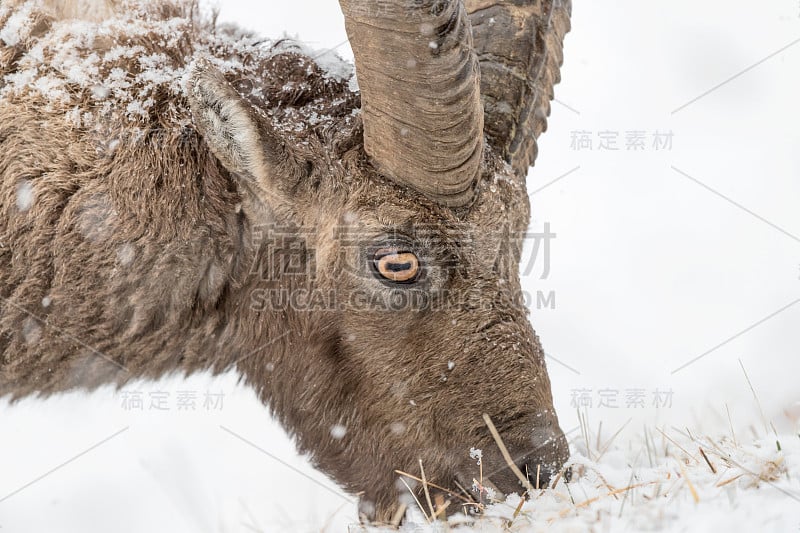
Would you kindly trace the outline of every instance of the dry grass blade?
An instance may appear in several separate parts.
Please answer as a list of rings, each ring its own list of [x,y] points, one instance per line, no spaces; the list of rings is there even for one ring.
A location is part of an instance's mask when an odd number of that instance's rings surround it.
[[[444,513],[451,503],[451,500],[445,501],[441,494],[437,494],[435,499],[436,509],[437,509],[434,515],[434,519],[437,520]]]
[[[468,491],[456,480],[454,482],[459,489],[460,490],[466,495],[466,498],[462,497],[466,502],[467,500],[467,504],[475,504],[479,506],[480,508],[480,506],[479,502],[477,502],[469,491]]]
[[[520,501],[517,506],[513,514],[511,523],[512,522],[517,518],[521,511],[524,503],[526,502],[525,498],[520,498]]]
[[[429,481],[427,483],[429,486],[447,493],[449,495],[454,497],[459,498],[469,503],[475,503],[474,499],[461,487],[459,485],[459,489],[463,491],[467,496],[462,495],[445,488]],[[395,470],[395,473],[421,483],[423,482],[423,479],[414,475],[405,472],[401,470]]]
[[[404,479],[400,478],[401,482],[405,485],[412,497],[414,499],[423,515],[428,523],[432,523],[432,519],[428,516],[419,500],[414,492],[407,482]]]
[[[735,481],[745,475],[746,474],[739,474],[730,479],[723,481],[718,482],[715,486],[718,487],[722,487]]]
[[[553,489],[557,486],[563,475],[568,467],[567,465],[564,465],[552,482],[549,488]]]
[[[610,495],[614,495],[615,499],[619,499],[616,495],[617,489],[609,483],[605,476],[596,468],[593,466],[585,465],[587,469],[590,469],[604,485],[608,490]]]
[[[394,527],[399,527],[403,517],[407,509],[407,505],[401,503],[391,521],[391,525]]]
[[[747,474],[766,483],[783,494],[799,502],[800,502],[800,496],[789,491],[779,486],[765,476],[752,471],[735,460],[728,454],[721,450],[718,446],[714,445],[716,449],[715,453],[726,462],[738,468]],[[779,461],[783,461],[782,457]],[[729,480],[726,484],[733,480]]]
[[[435,517],[437,513],[435,512],[428,487],[428,484],[423,466],[422,460],[419,458],[419,463],[424,492],[430,512],[431,517]]]
[[[663,437],[668,440],[685,453],[688,457],[692,458],[695,462],[699,463],[700,462],[694,455],[689,452],[674,440],[670,437],[662,430],[656,427],[655,429],[661,433]]]
[[[597,437],[596,442],[596,448],[599,450],[601,446],[601,440],[602,424],[602,420],[601,420],[598,425]]]
[[[654,466],[652,450],[650,445],[650,441],[648,435],[647,428],[648,427],[644,426],[644,434],[646,450],[647,450],[649,464],[652,469]]]
[[[776,447],[779,452],[782,451],[782,448],[779,440],[777,431],[772,421],[770,421],[770,427],[771,427],[776,438]]]
[[[559,514],[562,518],[568,514],[571,511],[577,508],[585,507],[605,497],[614,496],[635,488],[642,487],[659,483],[659,481],[653,481],[651,482],[646,482],[632,485],[612,491],[602,495],[595,496],[575,505],[574,509],[565,509]]]
[[[734,430],[730,413],[728,406],[726,402],[725,406],[731,432],[731,434],[734,446],[738,446]]]
[[[764,425],[765,433],[768,433],[769,431],[766,419],[760,401],[756,392],[752,384],[746,371],[742,361],[740,359],[738,360],[749,387],[753,395],[759,411],[762,421]]]
[[[569,484],[564,483],[567,490],[567,492],[569,496],[570,501],[574,506],[575,504],[575,500],[572,494]]]
[[[606,443],[600,451],[599,449],[599,454],[596,460],[598,463],[600,460],[608,450],[614,441],[630,422],[631,422],[632,418],[629,418],[612,436]]]
[[[713,474],[717,474],[716,468],[712,464],[704,451],[702,447],[698,447],[700,452],[702,456],[705,460],[711,470]]]
[[[581,432],[583,438],[586,445],[587,454],[590,460],[594,460],[594,458],[591,449],[589,435],[588,421],[586,416],[582,414],[579,408],[576,408],[578,418]]]
[[[484,413],[483,418],[506,462],[509,467],[527,489],[531,493],[534,489],[530,482],[522,473],[514,462],[491,419],[488,414]]]
[[[520,500],[515,509],[511,519],[505,524],[505,530],[509,530],[521,512],[523,506],[526,500],[524,497],[521,497]]]
[[[619,517],[621,518],[628,496],[630,492],[631,491],[626,491],[621,504],[619,513]],[[635,472],[633,468],[631,470],[631,474],[629,482],[629,486],[632,485],[635,476]]]
[[[433,516],[433,519],[436,520],[443,516],[446,510],[449,506],[451,502],[452,501],[448,500],[438,507],[437,510]]]
[[[700,499],[695,487],[688,476],[684,466],[683,462],[676,459],[680,468],[682,476],[685,480],[695,502],[695,503],[699,503]]]

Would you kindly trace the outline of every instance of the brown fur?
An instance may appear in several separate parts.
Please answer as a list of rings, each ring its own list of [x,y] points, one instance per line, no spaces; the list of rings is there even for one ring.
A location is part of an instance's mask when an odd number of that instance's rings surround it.
[[[95,52],[103,55],[119,43],[142,46],[142,54],[163,53],[179,77],[192,57],[232,59],[224,77],[248,100],[246,119],[258,125],[270,171],[268,181],[249,175],[247,155],[239,168],[227,167],[211,152],[191,115],[186,91],[173,79],[141,86],[136,98],[153,102],[144,115],[127,111],[127,95],[113,93],[99,99],[92,84],[68,83],[67,99],[54,99],[29,85],[13,86],[7,76],[19,73],[38,45],[45,57],[38,76],[68,77],[52,65],[67,24],[43,8],[27,37],[13,46],[0,45],[0,135],[0,394],[15,398],[162,376],[167,373],[238,370],[319,467],[352,493],[360,493],[364,517],[386,521],[399,505],[394,469],[415,470],[421,457],[430,480],[446,486],[470,485],[477,468],[469,457],[470,446],[484,449],[484,470],[502,491],[518,490],[480,416],[488,412],[521,465],[559,469],[569,453],[555,415],[541,347],[518,298],[521,237],[530,216],[524,181],[487,148],[475,204],[456,213],[379,176],[363,153],[357,95],[288,43],[260,43],[200,19],[191,3],[162,1],[143,4],[154,22],[147,32],[126,31],[125,16],[141,17],[124,9],[112,38],[100,35],[70,50],[84,58]],[[380,306],[392,296],[389,288],[370,275],[360,275],[365,251],[394,231],[406,236],[430,269],[422,293],[456,295],[436,308],[391,310]],[[263,306],[268,289],[336,294],[341,306],[294,310],[291,305]],[[265,236],[270,224],[293,225],[280,250],[300,249],[305,274],[293,275],[287,259],[272,262],[275,246]],[[117,67],[132,79],[144,69],[133,57],[100,60],[98,77],[105,78]],[[159,28],[159,21],[177,21],[167,36]],[[341,440],[330,435],[334,424],[347,428]],[[351,244],[341,238],[342,230],[354,230]],[[0,29],[10,14],[0,11]],[[371,310],[354,303],[371,300]],[[210,142],[214,132],[201,127]]]

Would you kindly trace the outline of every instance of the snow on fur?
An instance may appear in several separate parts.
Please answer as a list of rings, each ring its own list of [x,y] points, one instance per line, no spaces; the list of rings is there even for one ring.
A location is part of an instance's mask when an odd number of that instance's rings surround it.
[[[47,111],[63,115],[77,127],[90,128],[97,122],[120,121],[142,125],[148,121],[167,121],[169,126],[183,127],[188,123],[183,78],[196,58],[206,58],[235,82],[239,91],[259,108],[272,115],[280,129],[298,133],[310,126],[329,124],[337,116],[356,113],[357,95],[350,89],[353,67],[330,52],[317,53],[301,44],[285,39],[274,41],[265,40],[229,25],[216,25],[213,15],[203,14],[195,1],[179,0],[169,3],[136,3],[124,1],[116,4],[113,16],[99,22],[73,19],[58,20],[43,0],[13,3],[0,7],[0,100],[34,96],[39,98]]]

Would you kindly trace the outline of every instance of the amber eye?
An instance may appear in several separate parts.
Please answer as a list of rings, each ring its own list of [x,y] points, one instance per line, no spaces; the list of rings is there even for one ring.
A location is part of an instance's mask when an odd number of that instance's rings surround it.
[[[415,281],[418,276],[420,269],[419,261],[416,255],[412,252],[398,248],[388,247],[375,250],[373,258],[373,266],[375,271],[383,278],[390,281],[400,283],[407,283]]]

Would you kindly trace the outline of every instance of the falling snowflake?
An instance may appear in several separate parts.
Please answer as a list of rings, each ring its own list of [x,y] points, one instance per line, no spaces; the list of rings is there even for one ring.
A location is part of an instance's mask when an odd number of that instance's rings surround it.
[[[336,424],[331,427],[330,433],[332,437],[337,440],[341,440],[345,436],[347,431],[345,426],[340,424]]]
[[[32,206],[34,198],[33,188],[31,182],[28,180],[22,180],[17,187],[16,202],[17,207],[20,212],[26,212]]]

